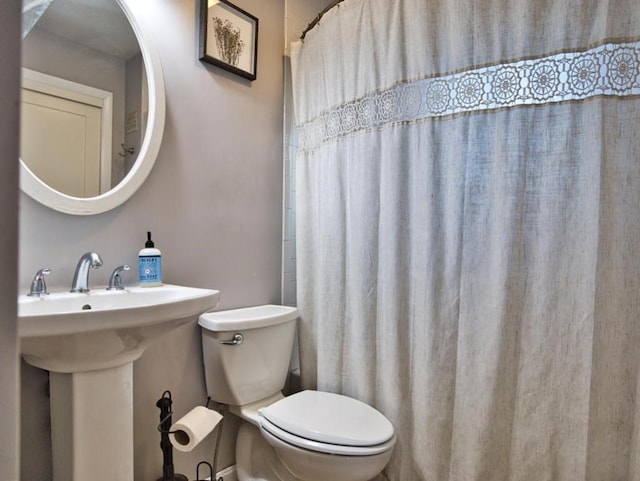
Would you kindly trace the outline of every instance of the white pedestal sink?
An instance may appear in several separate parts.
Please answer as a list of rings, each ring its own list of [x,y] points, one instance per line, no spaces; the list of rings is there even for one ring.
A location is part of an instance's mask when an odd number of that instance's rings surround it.
[[[197,318],[217,305],[220,291],[169,285],[148,288],[134,287],[119,291],[97,289],[87,293],[55,293],[42,297],[18,296],[18,329],[23,357],[27,363],[50,371],[53,466],[53,481],[83,481],[89,479],[99,481],[133,481],[133,363],[155,338]]]

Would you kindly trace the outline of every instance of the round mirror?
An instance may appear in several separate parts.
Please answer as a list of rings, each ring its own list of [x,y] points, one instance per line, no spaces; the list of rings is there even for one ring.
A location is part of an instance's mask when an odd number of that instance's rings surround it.
[[[164,85],[159,57],[150,37],[136,20],[143,13],[135,11],[145,7],[137,0],[53,0],[26,35],[23,30],[23,66],[20,182],[22,190],[37,201],[53,209],[70,214],[85,215],[101,213],[117,207],[131,197],[147,177],[157,157],[164,129],[165,107]],[[22,16],[29,18],[26,9]]]

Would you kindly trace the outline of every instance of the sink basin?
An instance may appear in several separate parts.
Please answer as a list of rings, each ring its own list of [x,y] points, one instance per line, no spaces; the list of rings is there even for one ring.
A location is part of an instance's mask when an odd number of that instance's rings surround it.
[[[155,338],[191,321],[195,321],[199,315],[215,307],[219,298],[220,291],[172,285],[164,285],[155,287],[132,287],[122,290],[95,289],[87,293],[54,293],[38,298],[24,295],[18,296],[18,332],[21,343],[21,352],[26,362],[39,368],[62,373],[83,372],[120,366],[132,362],[141,356],[144,350]]]
[[[156,338],[180,326],[197,319],[199,315],[216,307],[220,291],[171,285],[154,287],[133,287],[122,290],[95,289],[87,293],[54,293],[41,297],[18,296],[18,329],[22,355],[29,364],[50,371],[50,403],[54,481],[78,481],[88,479],[134,481],[133,444],[133,363]]]

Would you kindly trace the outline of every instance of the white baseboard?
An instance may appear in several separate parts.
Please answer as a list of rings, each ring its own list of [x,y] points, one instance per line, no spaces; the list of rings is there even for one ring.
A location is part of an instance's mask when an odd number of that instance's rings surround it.
[[[216,481],[222,478],[222,481],[238,481],[236,469],[236,465],[232,465],[222,470],[217,472],[215,481]],[[377,477],[371,481],[387,481],[386,476],[381,472]],[[210,480],[210,477],[207,477],[206,480]]]
[[[216,473],[215,481],[216,481],[222,478],[223,481],[237,481],[236,466],[232,465]],[[210,477],[207,477],[206,480],[210,480]]]

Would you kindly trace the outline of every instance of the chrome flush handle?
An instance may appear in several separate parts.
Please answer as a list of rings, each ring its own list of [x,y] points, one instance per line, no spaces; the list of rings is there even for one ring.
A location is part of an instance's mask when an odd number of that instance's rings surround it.
[[[231,339],[218,341],[222,344],[225,345],[233,345],[233,346],[242,344],[244,340],[244,336],[240,333],[236,333]]]

